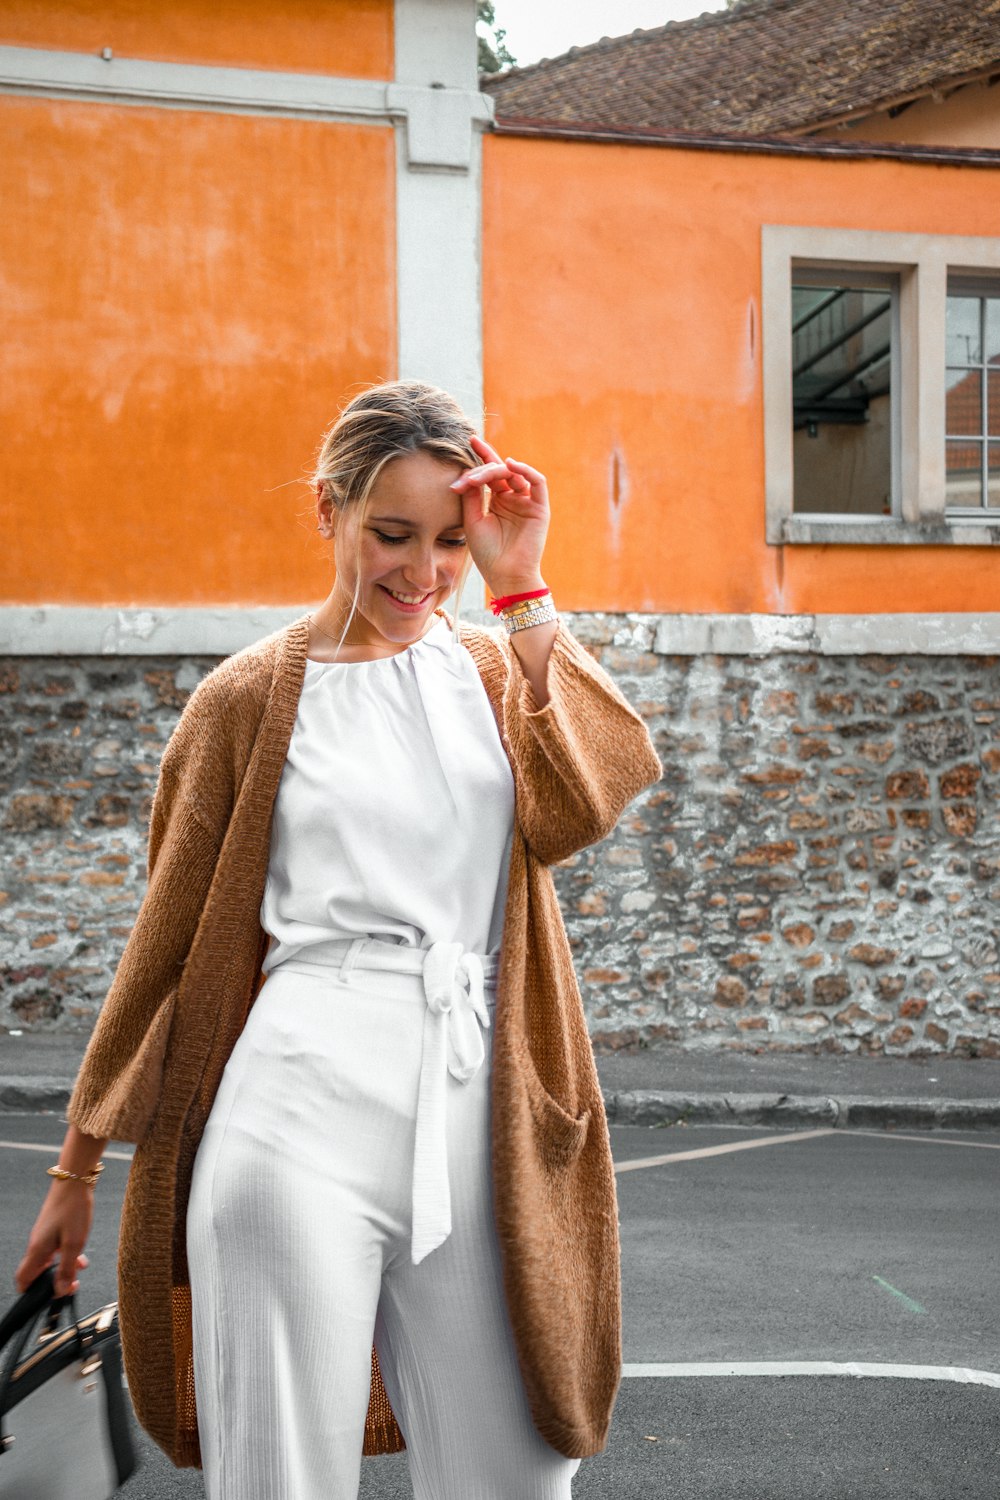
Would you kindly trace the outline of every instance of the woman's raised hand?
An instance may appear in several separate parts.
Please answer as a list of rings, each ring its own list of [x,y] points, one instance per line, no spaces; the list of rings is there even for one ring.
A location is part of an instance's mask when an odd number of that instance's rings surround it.
[[[529,465],[513,458],[503,460],[485,439],[473,435],[471,445],[484,462],[462,473],[450,486],[462,496],[463,524],[472,558],[494,597],[544,587],[541,572],[541,561],[551,513],[545,476]],[[489,501],[486,507],[483,486],[488,487]]]

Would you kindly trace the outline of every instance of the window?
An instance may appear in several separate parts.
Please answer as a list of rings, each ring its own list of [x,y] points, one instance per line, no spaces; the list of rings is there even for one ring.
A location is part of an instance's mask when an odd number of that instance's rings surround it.
[[[762,234],[762,316],[764,348],[766,534],[768,542],[912,543],[993,545],[1000,540],[1000,240],[785,226],[764,226]]]
[[[984,507],[1000,510],[1000,288],[972,284],[956,279],[949,282],[946,310],[946,398],[945,447],[946,505],[950,515],[981,514]]]
[[[799,270],[792,272],[792,367],[794,511],[809,513],[891,515],[895,472],[893,403],[896,288],[892,278]]]

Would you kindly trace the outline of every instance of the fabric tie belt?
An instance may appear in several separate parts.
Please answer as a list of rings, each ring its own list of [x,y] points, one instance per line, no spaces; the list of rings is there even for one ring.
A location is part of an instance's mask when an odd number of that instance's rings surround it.
[[[495,995],[485,996],[486,987],[495,988],[498,958],[464,950],[460,942],[437,941],[427,949],[362,937],[351,940],[333,940],[317,944],[278,965],[272,972],[295,968],[315,975],[317,969],[339,969],[338,982],[349,983],[351,969],[387,970],[421,976],[425,1001],[413,1164],[411,1260],[416,1265],[449,1237],[452,1227],[446,1127],[446,1073],[465,1085],[482,1067],[485,1051],[481,1029],[491,1026],[489,1008],[495,1005]]]

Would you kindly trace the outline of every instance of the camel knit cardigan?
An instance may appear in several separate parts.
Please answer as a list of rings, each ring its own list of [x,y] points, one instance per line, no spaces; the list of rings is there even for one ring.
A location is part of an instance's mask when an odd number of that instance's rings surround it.
[[[193,691],[163,755],[151,817],[147,891],[82,1063],[67,1118],[84,1133],[137,1143],[122,1212],[119,1253],[119,1314],[129,1393],[141,1423],[177,1466],[199,1465],[185,1217],[195,1153],[228,1058],[259,988],[266,941],[258,916],[268,864],[271,814],[294,723],[307,657],[308,617],[220,662]],[[572,960],[549,866],[610,834],[626,804],[662,773],[644,723],[610,678],[560,622],[548,666],[549,701],[540,711],[507,637],[463,623],[459,636],[480,670],[515,777],[515,825],[498,979],[491,1088],[494,1201],[506,1301],[532,1419],[545,1441],[567,1457],[587,1457],[604,1448],[621,1373],[620,1255],[615,1184],[606,1117]],[[383,1386],[373,1347],[371,1393],[363,1452],[396,1452],[406,1445]]]

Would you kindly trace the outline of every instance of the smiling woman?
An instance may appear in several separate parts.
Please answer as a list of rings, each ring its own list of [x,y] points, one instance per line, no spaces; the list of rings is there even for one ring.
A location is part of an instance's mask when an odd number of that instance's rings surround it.
[[[350,402],[323,440],[314,476],[319,532],[334,544],[336,578],[327,599],[311,616],[310,658],[317,661],[361,662],[403,651],[434,626],[434,614],[451,594],[458,599],[472,561],[476,561],[493,595],[500,597],[549,594],[539,571],[550,517],[546,478],[526,463],[500,457],[475,431],[453,397],[439,388],[417,382],[398,382],[369,388]],[[512,633],[512,643],[540,709],[548,701],[547,666],[556,631],[556,615],[549,599],[530,603],[530,631]],[[458,641],[459,626],[457,601],[452,636]]]
[[[193,691],[165,750],[151,816],[148,889],[74,1087],[60,1164],[75,1176],[52,1184],[17,1275],[22,1289],[58,1255],[60,1291],[73,1290],[90,1224],[91,1174],[108,1139],[136,1140],[119,1241],[119,1307],[128,1387],[138,1418],[178,1465],[203,1464],[207,1500],[355,1500],[362,1454],[406,1450],[416,1500],[568,1500],[580,1460],[604,1447],[621,1371],[620,1275],[614,1178],[602,1097],[550,866],[609,834],[626,804],[661,773],[644,721],[557,616],[540,568],[550,513],[545,475],[485,443],[448,393],[419,382],[388,382],[353,397],[323,441],[314,477],[319,531],[333,543],[336,579],[318,610],[219,664]],[[499,631],[450,621],[441,607],[474,560],[493,596]]]
[[[460,471],[458,465],[445,463],[423,450],[385,462],[368,494],[367,508],[358,502],[338,512],[325,486],[318,485],[318,530],[335,544],[336,580],[328,600],[312,619],[331,641],[343,636],[343,644],[332,659],[347,661],[391,653],[412,641],[414,619],[425,628],[434,609],[453,593],[466,570],[467,544],[463,531],[461,502],[449,485]]]
[[[399,384],[367,389],[350,402],[323,440],[314,474],[319,533],[334,544],[336,575],[330,594],[311,619],[322,639],[310,643],[310,656],[317,660],[359,661],[404,650],[433,623],[433,611],[462,587],[471,559],[463,529],[463,501],[449,485],[463,472],[475,468],[480,458],[472,444],[474,429],[452,397],[435,387]]]

